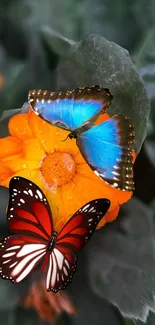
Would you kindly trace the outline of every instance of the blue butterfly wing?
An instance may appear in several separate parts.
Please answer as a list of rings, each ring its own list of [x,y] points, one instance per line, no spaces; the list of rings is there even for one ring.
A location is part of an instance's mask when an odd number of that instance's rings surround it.
[[[33,90],[29,92],[28,99],[30,105],[35,113],[45,120],[51,124],[71,131],[78,128],[82,125],[87,121],[95,121],[101,113],[104,113],[110,104],[113,97],[108,89],[104,89],[98,86],[79,88],[73,91],[70,91],[57,93],[39,90]]]
[[[110,119],[80,134],[80,135],[77,139],[77,144],[84,158],[91,168],[92,168],[96,175],[112,186],[118,189],[127,191],[131,191],[134,189],[133,174],[133,164],[132,149],[132,145],[134,141],[134,130],[130,123],[129,119],[120,114],[114,116]]]

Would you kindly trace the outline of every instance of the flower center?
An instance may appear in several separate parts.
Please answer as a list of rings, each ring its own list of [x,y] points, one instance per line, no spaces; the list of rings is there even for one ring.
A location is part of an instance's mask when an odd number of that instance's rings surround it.
[[[40,169],[43,176],[46,181],[49,185],[53,185],[60,186],[64,184],[69,182],[73,177],[75,173],[76,168],[75,167],[75,163],[73,158],[69,153],[59,152],[55,151],[57,152],[50,153],[45,156],[42,162],[42,164]]]

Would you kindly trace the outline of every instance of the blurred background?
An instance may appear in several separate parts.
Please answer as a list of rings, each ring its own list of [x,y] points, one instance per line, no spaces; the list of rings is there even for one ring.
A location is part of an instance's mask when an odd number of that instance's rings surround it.
[[[155,0],[149,0],[32,0],[0,0],[0,115],[7,110],[19,108],[27,101],[27,94],[30,89],[37,88],[47,89],[53,91],[66,89],[68,84],[61,74],[58,66],[68,54],[68,46],[83,39],[87,34],[98,34],[128,50],[132,60],[144,82],[151,104],[151,112],[147,128],[147,137],[142,147],[135,164],[135,178],[136,188],[133,201],[129,202],[121,211],[119,220],[99,231],[88,247],[80,255],[78,271],[72,285],[65,292],[67,296],[60,296],[56,303],[51,296],[48,301],[37,273],[22,285],[15,288],[11,284],[7,284],[0,279],[0,325],[26,325],[43,324],[56,322],[61,325],[85,325],[89,324],[118,325],[127,325],[142,324],[146,317],[141,316],[141,321],[137,319],[136,309],[140,316],[139,310],[146,315],[149,307],[153,311],[148,314],[147,325],[155,325],[153,291],[150,279],[154,282],[155,269],[153,264],[155,260],[154,249],[150,252],[149,243],[154,246],[155,177],[155,58]],[[121,257],[124,261],[124,256],[128,253],[131,242],[124,242],[126,234],[130,234],[132,231],[131,241],[135,243],[135,251],[144,239],[145,254],[138,253],[140,274],[135,283],[130,267],[126,266],[129,270],[126,279],[129,285],[125,290],[129,290],[130,300],[126,301],[119,297],[119,290],[123,276],[117,269],[108,279],[109,259],[117,260]],[[96,290],[93,281],[89,281],[88,268],[92,258],[96,258],[95,248],[100,238],[100,231],[105,239],[103,246],[104,259],[98,259],[98,267],[107,270],[104,278],[110,286],[111,277],[116,283],[111,284],[112,293],[106,292],[107,286],[103,287],[103,295]],[[8,189],[2,189],[0,200],[3,210],[8,198]],[[109,243],[109,237],[117,241],[120,245],[117,250],[113,252]],[[7,230],[4,219],[0,221],[0,236],[6,235]],[[25,302],[27,295],[35,299],[35,304]],[[125,213],[129,224],[123,224],[121,218]],[[43,319],[41,311],[43,299],[46,306]],[[33,279],[38,279],[38,284],[32,289]],[[139,283],[138,289],[138,279],[145,280],[145,284]],[[143,265],[148,266],[148,270],[143,273]],[[93,278],[93,267],[90,272],[90,277]],[[132,284],[135,289],[130,291]],[[126,251],[121,250],[124,245]],[[75,317],[75,308],[78,313]],[[105,299],[107,293],[109,300]],[[115,307],[110,301],[115,302]],[[72,84],[68,85],[72,90]],[[122,315],[121,310],[126,311]],[[133,306],[130,308],[134,299]]]

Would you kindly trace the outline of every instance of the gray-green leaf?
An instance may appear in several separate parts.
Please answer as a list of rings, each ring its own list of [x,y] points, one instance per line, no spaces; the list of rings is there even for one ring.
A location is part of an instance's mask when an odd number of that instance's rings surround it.
[[[154,225],[153,216],[151,210],[135,197],[121,208],[120,214],[117,220],[109,226],[105,226],[92,240],[89,247],[89,264],[88,271],[90,274],[90,278],[94,291],[101,297],[106,298],[115,305],[117,306],[123,315],[129,318],[138,318],[145,322],[150,308],[154,311],[155,281],[155,252]]]

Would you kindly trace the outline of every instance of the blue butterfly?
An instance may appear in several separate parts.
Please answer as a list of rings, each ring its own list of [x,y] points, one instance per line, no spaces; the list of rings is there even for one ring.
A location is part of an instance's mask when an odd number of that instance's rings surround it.
[[[133,168],[132,145],[134,141],[134,128],[130,123],[129,119],[121,114],[115,115],[108,120],[98,125],[94,125],[94,123],[101,114],[105,113],[112,100],[113,97],[108,89],[105,89],[99,86],[92,86],[94,87],[77,88],[76,90],[63,92],[51,92],[39,90],[35,90],[29,91],[28,100],[30,105],[35,113],[51,124],[66,130],[70,131],[69,137],[70,139],[75,138],[80,151],[84,158],[96,175],[115,188],[126,191],[133,191],[134,187],[133,176]]]

